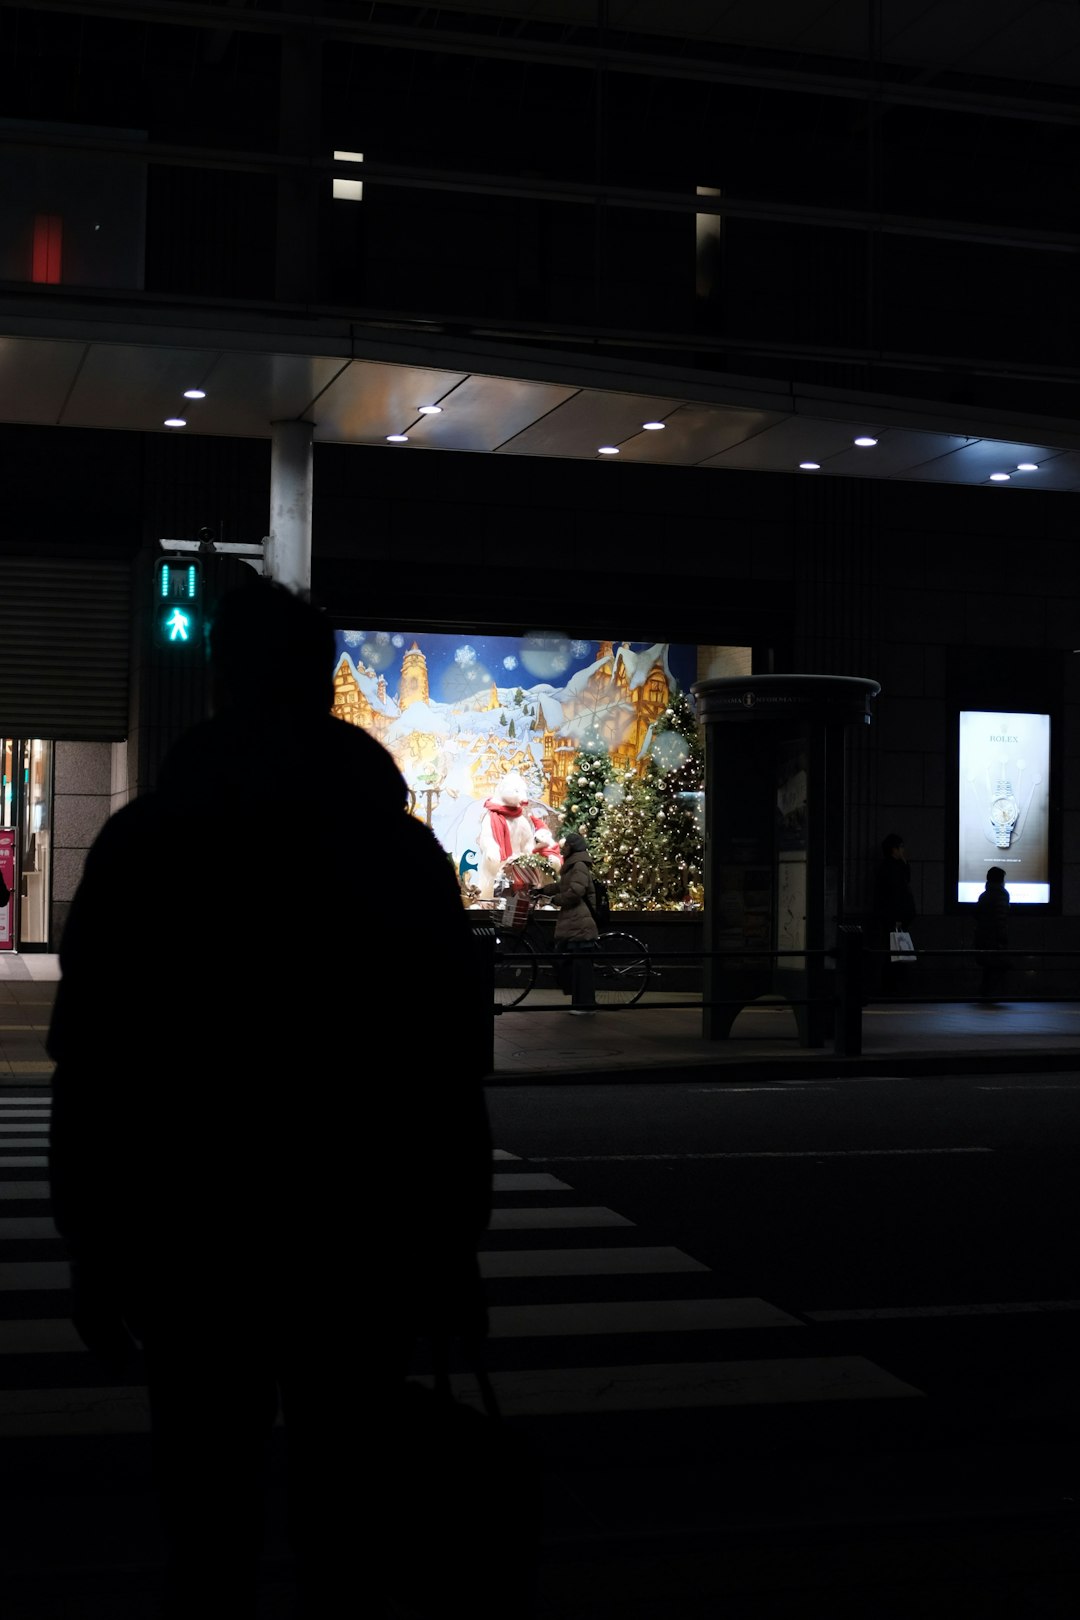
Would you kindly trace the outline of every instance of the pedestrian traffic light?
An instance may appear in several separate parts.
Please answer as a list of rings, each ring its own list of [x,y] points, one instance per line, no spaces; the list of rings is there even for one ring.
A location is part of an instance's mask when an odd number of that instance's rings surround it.
[[[154,638],[157,645],[172,648],[191,647],[201,643],[203,635],[203,576],[201,562],[185,557],[167,557],[157,560],[154,572]]]

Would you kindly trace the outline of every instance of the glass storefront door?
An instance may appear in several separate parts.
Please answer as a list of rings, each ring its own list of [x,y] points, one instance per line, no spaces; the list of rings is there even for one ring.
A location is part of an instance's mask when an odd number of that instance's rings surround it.
[[[41,740],[0,737],[0,828],[14,831],[15,866],[8,926],[2,948],[47,950],[50,905],[53,780],[53,743]]]

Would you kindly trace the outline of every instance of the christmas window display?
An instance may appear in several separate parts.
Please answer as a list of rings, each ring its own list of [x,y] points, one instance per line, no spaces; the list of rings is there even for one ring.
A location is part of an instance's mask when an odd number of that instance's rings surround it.
[[[585,835],[597,873],[608,882],[614,907],[626,910],[696,910],[703,904],[704,772],[703,740],[688,691],[698,669],[699,649],[689,645],[577,639],[554,634],[514,636],[453,636],[435,632],[338,630],[333,713],[368,730],[390,751],[408,784],[411,812],[432,828],[454,865],[466,905],[493,905],[558,875],[558,839],[573,830]]]

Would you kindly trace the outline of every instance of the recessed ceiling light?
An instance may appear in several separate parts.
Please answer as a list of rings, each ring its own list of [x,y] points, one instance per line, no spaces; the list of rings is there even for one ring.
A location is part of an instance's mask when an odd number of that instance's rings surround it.
[[[443,407],[436,405],[425,405],[418,408],[420,414],[424,415],[433,414],[441,414]]]
[[[820,470],[820,464],[812,461],[806,461],[799,464],[800,470]]]
[[[662,430],[666,427],[666,423],[659,421],[649,421],[642,424],[643,430],[650,431]]]
[[[182,428],[187,426],[186,419],[179,417],[171,417],[165,419],[163,425],[169,428]]]
[[[865,435],[854,438],[854,444],[859,447],[874,447],[878,442],[877,438],[870,436]]]
[[[600,446],[597,453],[603,455],[617,455],[619,452],[619,447],[607,445],[609,446]]]
[[[1038,464],[1028,462],[1018,464],[1016,470],[1024,472],[1036,471],[1039,470]]]
[[[184,390],[184,397],[187,399],[200,400],[206,397],[204,390],[194,388]]]
[[[990,480],[995,482],[1008,481],[1011,475],[1004,472],[996,472],[990,475]]]
[[[393,443],[403,443],[408,442],[408,435],[404,434],[392,434],[386,436],[386,441]]]

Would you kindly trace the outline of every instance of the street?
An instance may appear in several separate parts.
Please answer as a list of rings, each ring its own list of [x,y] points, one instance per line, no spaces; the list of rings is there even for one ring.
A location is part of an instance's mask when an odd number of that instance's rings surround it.
[[[634,1219],[655,1226],[717,1271],[737,1291],[765,1292],[798,1311],[968,1307],[1032,1301],[1080,1301],[1080,1263],[1073,1236],[1080,1207],[1080,1075],[1058,1074],[785,1080],[735,1085],[703,1076],[686,1084],[490,1089],[489,1100],[496,1145],[564,1174],[580,1191]]]
[[[479,1248],[491,1328],[484,1356],[506,1424],[526,1452],[543,1500],[536,1579],[506,1593],[502,1611],[518,1620],[789,1620],[813,1611],[852,1620],[932,1620],[975,1612],[992,1620],[1065,1620],[1080,1608],[1080,1304],[1075,1251],[1080,1080],[1070,1073],[719,1082],[708,1068],[684,1083],[492,1086],[494,1216]],[[0,1240],[5,1618],[27,1620],[150,1620],[159,1551],[151,1488],[145,1399],[139,1384],[112,1377],[85,1353],[68,1323],[67,1265],[49,1215],[43,1153],[50,1101],[47,1087],[4,1092]],[[260,1620],[285,1620],[290,1592],[280,1429],[275,1444]],[[454,1390],[473,1405],[477,1389],[467,1354],[453,1348]],[[409,1198],[408,1142],[391,1155],[391,1186]],[[475,1513],[478,1578],[483,1579],[487,1525],[482,1493]],[[358,1321],[369,1308],[357,1259]],[[358,1556],[363,1543],[363,1491],[358,1494]]]
[[[636,1224],[616,1237],[691,1257],[710,1270],[633,1279],[618,1271],[546,1286],[544,1299],[579,1302],[573,1342],[534,1337],[524,1364],[603,1370],[587,1402],[564,1387],[564,1409],[577,1413],[577,1429],[507,1381],[503,1399],[525,1397],[522,1420],[604,1537],[633,1559],[679,1568],[683,1596],[668,1610],[636,1563],[630,1613],[785,1615],[803,1611],[812,1587],[833,1615],[1073,1614],[1080,1599],[1080,1557],[1077,1553],[1080,1308],[1075,1245],[1080,1094],[1073,1074],[1012,1075],[719,1084],[704,1076],[685,1085],[500,1088],[489,1097],[497,1146],[569,1185],[562,1199],[615,1212]],[[602,1330],[603,1313],[632,1298],[640,1302],[635,1331]],[[730,1313],[694,1318],[691,1299]],[[492,1363],[506,1356],[493,1325]],[[541,1613],[589,1613],[588,1604]]]

